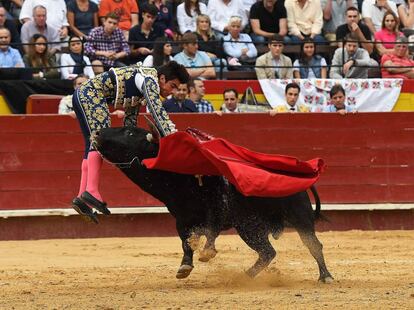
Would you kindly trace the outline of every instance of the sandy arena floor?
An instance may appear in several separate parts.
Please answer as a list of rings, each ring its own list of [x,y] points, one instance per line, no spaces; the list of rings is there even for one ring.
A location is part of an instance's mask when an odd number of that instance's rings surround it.
[[[254,280],[249,279],[242,273],[256,260],[256,255],[236,236],[220,236],[217,242],[218,256],[208,263],[198,262],[198,253],[195,257],[195,268],[189,278],[177,281],[175,274],[181,259],[181,246],[178,238],[135,238],[23,241],[0,242],[0,309],[248,309],[414,309],[414,231],[365,232],[364,231],[319,233],[328,267],[335,279],[331,285],[317,283],[318,273],[316,263],[301,243],[296,233],[286,233],[278,240],[273,242],[278,254],[271,266]]]

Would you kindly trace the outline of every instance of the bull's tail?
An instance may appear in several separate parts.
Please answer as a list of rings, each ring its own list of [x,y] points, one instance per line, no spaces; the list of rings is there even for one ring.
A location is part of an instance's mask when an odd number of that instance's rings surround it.
[[[329,220],[326,217],[321,214],[321,204],[319,196],[315,186],[313,184],[310,188],[311,191],[315,199],[315,213],[314,211],[315,220],[321,219],[325,220]]]

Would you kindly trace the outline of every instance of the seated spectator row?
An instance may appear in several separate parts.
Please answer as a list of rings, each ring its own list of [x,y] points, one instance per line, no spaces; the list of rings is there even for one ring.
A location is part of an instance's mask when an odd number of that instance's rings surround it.
[[[258,52],[252,43],[241,43],[230,40],[224,43],[225,50],[240,52],[229,56],[228,69],[242,67],[242,63],[247,63],[249,68],[253,67],[258,79],[291,78],[368,78],[370,68],[378,68],[378,63],[370,57],[365,49],[358,47],[357,37],[351,33],[344,38],[344,46],[336,49],[331,62],[329,74],[327,61],[322,56],[315,54],[315,42],[307,37],[302,44],[299,58],[294,61],[293,66],[291,59],[283,53],[285,43],[282,36],[276,35],[269,39],[268,47],[269,51],[259,57],[251,65],[247,62],[252,61],[248,54],[251,50],[254,56]],[[69,41],[69,53],[60,55],[60,68],[62,79],[72,79],[81,74],[91,77],[113,66],[125,66],[121,61],[128,53],[128,45],[118,41],[91,41],[86,42],[86,54],[91,56],[92,62],[83,52],[83,43],[81,38],[73,36]],[[193,33],[188,33],[183,36],[183,51],[172,57],[172,50],[171,41],[164,37],[156,39],[153,54],[147,56],[144,60],[144,66],[158,66],[169,61],[174,60],[186,66],[191,77],[196,78],[210,79],[216,77],[216,69],[223,69],[225,58],[220,66],[215,67],[208,53],[198,50],[198,36]],[[8,45],[9,34],[8,30],[3,28],[0,33],[0,61],[10,67],[24,67],[33,68],[33,78],[59,78],[58,67],[55,62],[55,56],[48,51],[47,38],[40,34],[35,34],[32,38],[28,47],[28,53],[21,59],[19,52]],[[414,70],[414,61],[407,56],[408,46],[407,38],[400,36],[397,40],[391,52],[383,55],[381,64],[384,77],[391,77],[412,78]],[[246,47],[239,49],[233,47],[237,44],[241,44]],[[111,17],[108,17],[106,22],[110,26]],[[235,32],[231,31],[231,36],[238,31],[235,26]],[[236,18],[236,27],[240,21]],[[105,26],[98,28],[105,30]],[[228,43],[230,48],[225,48]],[[113,46],[119,50],[114,50]]]
[[[186,84],[180,84],[171,97],[163,102],[164,109],[169,113],[214,113],[221,115],[224,113],[234,113],[249,112],[244,95],[241,100],[245,102],[240,102],[239,95],[236,89],[232,88],[228,88],[223,91],[223,103],[218,111],[215,111],[211,103],[203,98],[205,93],[203,80],[195,79]],[[331,87],[329,94],[329,102],[325,105],[317,105],[313,106],[299,101],[300,86],[297,83],[293,82],[287,84],[285,88],[285,99],[272,108],[269,106],[260,111],[274,116],[279,113],[289,113],[326,112],[335,112],[343,115],[350,112],[356,112],[355,105],[349,105],[346,100],[346,93],[343,87],[338,84]]]
[[[407,32],[414,31],[414,6],[410,0],[366,0],[362,1],[352,0],[264,0],[260,1],[244,0],[212,0],[202,3],[198,0],[186,0],[181,3],[163,0],[93,0],[68,0],[25,0],[21,8],[18,18],[23,25],[21,35],[23,43],[27,43],[36,30],[47,37],[50,42],[56,42],[67,39],[68,34],[86,38],[94,28],[103,23],[108,13],[115,13],[119,18],[119,28],[128,42],[131,29],[143,23],[144,13],[152,12],[154,36],[166,35],[175,39],[188,32],[195,32],[197,28],[197,17],[206,14],[210,19],[212,32],[217,40],[229,33],[231,17],[238,16],[240,20],[240,31],[251,36],[253,42],[265,42],[267,38],[277,34],[284,36],[286,41],[298,43],[309,37],[319,44],[327,41],[340,40],[349,32],[355,33],[361,41],[369,41],[374,38],[381,43],[398,33],[398,27],[404,28]],[[20,39],[14,24],[9,18],[13,16],[3,7],[0,12],[0,25],[11,30],[13,43]],[[148,29],[136,28],[136,31],[142,31],[143,36],[148,36]],[[373,49],[367,43],[364,47],[371,56]],[[389,14],[393,15],[390,21],[385,22],[385,17]],[[360,19],[359,4],[362,9],[363,22]],[[16,8],[9,7],[16,18]],[[378,32],[383,32],[378,36],[374,35]],[[20,2],[14,1],[18,7]],[[380,55],[384,52],[380,47]]]
[[[267,45],[271,51],[277,45],[280,49],[284,42],[302,42],[300,57],[292,64],[285,55],[279,59],[270,56],[272,51],[256,59],[258,51],[249,34],[241,32],[245,22],[241,16],[232,16],[229,20],[229,24],[225,27],[226,35],[213,29],[210,17],[200,13],[196,18],[196,33],[186,32],[182,38],[184,51],[173,58],[186,65],[193,76],[199,76],[203,78],[214,78],[216,75],[212,66],[218,71],[223,69],[236,70],[254,65],[259,78],[267,71],[259,72],[262,68],[267,67],[270,76],[275,78],[293,75],[297,77],[328,77],[327,65],[332,61],[315,54],[315,43],[323,42],[315,36],[302,36],[298,34],[296,37],[284,38],[277,34],[271,36],[273,43]],[[158,13],[158,7],[152,4],[142,5],[141,15],[142,19],[141,23],[134,26],[128,31],[129,45],[121,28],[121,16],[111,11],[104,18],[103,25],[92,29],[86,38],[85,51],[80,43],[81,36],[71,38],[69,43],[70,57],[64,55],[60,61],[61,66],[74,66],[76,70],[91,76],[90,64],[95,74],[102,72],[113,66],[120,66],[146,60],[148,66],[154,57],[154,43],[158,38],[161,43],[167,43],[165,53],[163,46],[162,55],[163,61],[171,59],[171,44],[162,30],[156,27],[155,21]],[[339,45],[340,47],[346,40],[348,48],[338,49],[333,57],[329,77],[367,77],[368,67],[376,67],[380,58],[374,56],[374,44],[364,37],[369,25],[360,24],[357,8],[351,7],[346,10],[347,23],[337,28],[338,37],[345,35]],[[29,56],[30,45],[25,45],[26,66],[37,68],[46,67],[57,67],[53,55],[62,47],[59,42],[62,32],[55,31],[46,23],[47,9],[41,5],[33,7],[33,19],[26,22],[22,28],[22,41],[27,41],[36,47],[54,42],[42,50],[45,55],[42,61],[27,61],[33,58],[33,51],[42,48],[33,48]],[[398,31],[397,16],[391,11],[387,11],[383,18],[383,29],[376,34],[379,55],[394,54],[393,42],[402,34]],[[62,78],[73,78],[77,74],[62,69]],[[46,78],[45,72],[40,71],[33,74],[35,78]],[[56,76],[56,70],[51,70],[55,75],[46,72],[48,77]],[[206,53],[197,51],[206,48]],[[354,43],[352,52],[350,40]],[[222,37],[224,44],[217,40]],[[22,65],[16,60],[16,66]],[[76,44],[80,48],[75,51]],[[85,68],[89,68],[89,72],[85,72]],[[43,30],[43,34],[36,33]],[[6,53],[3,58],[7,58]]]

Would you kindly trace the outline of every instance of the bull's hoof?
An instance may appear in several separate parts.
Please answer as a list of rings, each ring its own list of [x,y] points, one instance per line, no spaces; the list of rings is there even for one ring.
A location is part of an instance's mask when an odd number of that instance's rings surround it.
[[[204,249],[200,251],[199,256],[199,261],[203,262],[207,262],[215,257],[217,253],[217,250],[213,249]]]
[[[334,281],[333,277],[331,276],[327,276],[323,278],[319,278],[319,280],[318,281],[322,283],[329,284],[333,283]]]
[[[72,200],[72,207],[76,212],[80,214],[82,219],[88,222],[92,222],[98,224],[99,222],[97,217],[97,213],[95,212],[86,205],[80,198],[77,197]]]
[[[259,271],[255,268],[251,268],[245,272],[247,275],[248,276],[251,278],[257,277],[255,276],[261,271]]]
[[[82,193],[81,197],[84,201],[103,214],[108,215],[112,214],[111,213],[110,210],[105,206],[107,206],[106,202],[103,202],[97,199],[87,191],[86,191]]]
[[[193,269],[193,266],[189,265],[181,265],[176,275],[176,278],[181,279],[188,277]]]

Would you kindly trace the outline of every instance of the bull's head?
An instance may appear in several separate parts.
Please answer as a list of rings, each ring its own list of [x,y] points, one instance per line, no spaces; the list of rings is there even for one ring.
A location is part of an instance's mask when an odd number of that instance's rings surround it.
[[[157,132],[150,132],[141,128],[134,127],[107,128],[103,129],[97,132],[92,142],[97,151],[99,151],[104,158],[113,163],[126,164],[131,162],[136,158],[140,163],[143,159],[155,157],[157,156],[159,147],[157,142]]]

